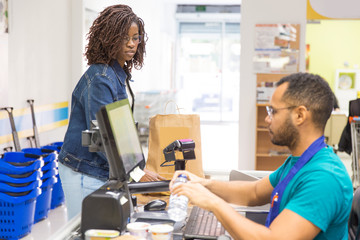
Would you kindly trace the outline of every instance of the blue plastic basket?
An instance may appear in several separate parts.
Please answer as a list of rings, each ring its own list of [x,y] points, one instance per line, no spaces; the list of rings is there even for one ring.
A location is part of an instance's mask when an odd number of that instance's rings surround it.
[[[58,182],[53,185],[53,188],[51,202],[51,209],[54,209],[61,205],[65,202],[65,197],[62,186],[61,180],[59,175],[57,175]]]
[[[51,209],[55,209],[57,207],[61,205],[65,202],[65,197],[61,183],[61,180],[59,175],[55,176],[58,178],[58,182],[53,185],[53,188],[51,202]],[[56,142],[49,144],[42,147],[40,148],[43,149],[48,149],[57,151],[59,153],[63,144],[63,142]]]
[[[63,142],[54,142],[49,145],[60,147],[61,148],[63,144]]]
[[[55,209],[57,207],[61,205],[65,202],[65,197],[61,182],[60,175],[56,175],[57,179],[58,177],[58,182],[53,185],[53,188],[51,202],[51,209]],[[49,149],[57,151],[59,153],[63,144],[63,142],[55,142],[48,145],[42,147],[42,149]]]
[[[58,167],[58,162],[56,161],[53,161],[45,163],[43,167],[42,168],[41,167],[42,171],[46,171],[52,169],[57,169]]]
[[[33,154],[35,155],[42,156],[45,163],[46,164],[48,162],[53,161],[57,159],[57,154],[55,150],[48,149],[36,148],[25,148],[21,150],[22,152],[27,153]]]
[[[11,186],[11,182],[9,186],[9,183],[0,183],[0,192],[7,192],[16,193],[30,191],[36,188],[41,186],[42,184],[42,180],[40,179],[32,182],[30,182],[24,186],[24,184],[20,184],[23,186]]]
[[[50,144],[49,144],[42,147],[43,148],[48,149],[55,150],[59,153],[63,144],[63,142],[55,142]]]
[[[7,202],[11,202],[17,204],[30,199],[34,197],[36,197],[40,195],[41,193],[41,188],[37,188],[33,190],[29,192],[30,193],[22,196],[17,197],[11,196],[8,194],[0,192],[0,200]]]
[[[52,168],[52,169],[44,171],[43,170],[43,175],[42,179],[45,179],[58,175],[58,170],[56,168]]]
[[[34,160],[39,158],[39,156],[32,154],[21,152],[5,152],[2,157],[1,160],[8,162],[12,162],[21,163],[34,161]]]
[[[34,171],[28,176],[26,177],[17,177],[17,178],[9,176],[4,174],[0,174],[0,182],[14,183],[18,184],[31,182],[42,178],[43,174],[43,172],[39,169]]]
[[[51,204],[52,190],[53,184],[57,182],[57,181],[56,177],[53,177],[46,180],[41,188],[43,192],[37,197],[35,210],[34,221],[36,223],[48,217],[48,213],[50,210]]]
[[[58,182],[58,180],[56,176],[53,176],[46,179],[43,179],[41,187],[45,187],[50,185],[52,186]]]
[[[13,165],[10,163],[5,161],[1,161],[1,158],[0,160],[0,173],[3,174],[22,174],[32,172],[37,170],[42,167],[43,167],[44,163],[45,162],[41,159],[35,159],[30,165],[26,166],[17,166]]]
[[[20,197],[12,197],[4,193],[0,193],[0,239],[17,239],[21,238],[30,233],[34,222],[35,207],[36,203],[36,199],[41,193],[41,188],[36,188],[28,194],[24,196]]]

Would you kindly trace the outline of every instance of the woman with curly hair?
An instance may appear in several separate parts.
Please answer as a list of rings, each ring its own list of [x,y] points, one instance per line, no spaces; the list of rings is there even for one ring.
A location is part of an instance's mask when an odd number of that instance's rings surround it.
[[[77,84],[72,94],[71,113],[68,128],[65,136],[63,145],[58,157],[59,161],[59,171],[64,191],[69,219],[81,211],[82,200],[89,194],[103,185],[108,178],[109,166],[104,154],[99,152],[89,152],[88,147],[82,147],[81,138],[82,131],[90,128],[91,121],[96,119],[95,115],[101,106],[127,98],[127,89],[131,96],[133,110],[134,104],[134,96],[130,86],[132,68],[138,69],[142,68],[145,53],[146,37],[143,20],[135,15],[130,7],[125,5],[114,5],[103,10],[91,26],[88,36],[88,43],[85,54],[89,67]],[[146,170],[141,181],[153,181],[164,180],[160,175]]]

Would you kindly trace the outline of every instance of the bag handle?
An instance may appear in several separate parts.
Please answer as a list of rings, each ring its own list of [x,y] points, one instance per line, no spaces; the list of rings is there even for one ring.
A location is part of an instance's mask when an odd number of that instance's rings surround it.
[[[171,100],[167,101],[167,102],[164,109],[164,114],[166,114],[167,107],[170,102],[174,103],[176,105],[176,109],[178,112],[179,115],[180,113],[180,109],[181,109],[183,108],[179,108],[176,102],[172,100]]]

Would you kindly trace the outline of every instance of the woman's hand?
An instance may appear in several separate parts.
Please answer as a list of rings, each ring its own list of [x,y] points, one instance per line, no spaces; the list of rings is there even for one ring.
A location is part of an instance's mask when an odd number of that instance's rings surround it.
[[[145,174],[140,180],[140,182],[146,182],[157,181],[161,181],[166,180],[165,178],[159,175],[159,174],[146,169],[145,167],[144,170]]]

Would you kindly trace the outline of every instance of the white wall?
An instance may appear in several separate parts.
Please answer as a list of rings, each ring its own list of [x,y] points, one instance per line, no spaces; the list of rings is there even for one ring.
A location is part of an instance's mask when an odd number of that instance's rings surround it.
[[[3,107],[3,105],[7,105],[8,95],[7,91],[8,85],[8,34],[0,34],[0,103],[1,101],[0,107]]]
[[[255,169],[255,137],[256,128],[255,124],[256,114],[256,77],[252,69],[252,59],[254,52],[254,25],[260,23],[286,23],[301,24],[300,37],[300,71],[305,71],[305,40],[306,18],[306,1],[302,0],[295,0],[291,1],[285,0],[274,0],[270,1],[264,0],[242,0],[242,7],[241,11],[242,15],[241,26],[241,40],[240,93],[240,105],[239,128],[239,169]]]
[[[65,1],[61,0],[55,1],[39,0],[35,1],[21,0],[10,1],[9,53],[9,103],[18,108],[27,106],[26,99],[30,98],[34,98],[37,104],[44,104],[63,101],[67,98],[68,84],[66,84],[71,77],[71,21],[70,0]]]
[[[7,99],[0,103],[0,107],[6,106],[11,106],[15,109],[20,109],[30,107],[26,101],[31,98],[35,100],[35,106],[50,104],[66,101],[70,101],[71,90],[73,87],[73,82],[77,82],[81,74],[81,62],[77,59],[81,58],[82,51],[79,49],[79,43],[82,44],[82,40],[76,40],[77,36],[76,33],[82,22],[82,1],[78,0],[74,1],[70,0],[15,0],[9,2],[9,23],[8,46],[8,74],[7,79],[2,79],[2,82],[7,83]],[[62,141],[66,128],[65,126],[52,131],[47,132],[40,134],[40,141],[42,145],[55,141]],[[28,147],[26,141],[21,141],[21,147]],[[12,146],[12,143],[0,145],[0,149],[6,146]],[[7,66],[4,63],[0,62],[2,68]],[[73,45],[73,42],[78,44]]]

